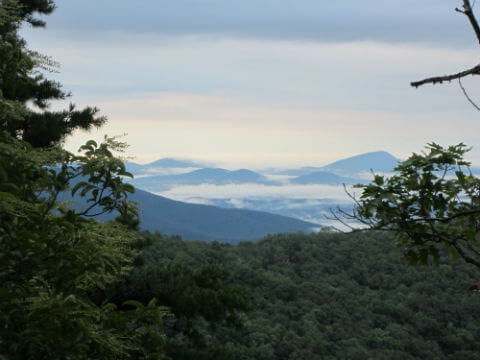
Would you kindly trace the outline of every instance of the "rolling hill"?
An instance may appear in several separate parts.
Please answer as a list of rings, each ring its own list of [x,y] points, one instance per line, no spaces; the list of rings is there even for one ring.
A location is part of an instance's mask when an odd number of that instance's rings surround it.
[[[155,191],[170,186],[188,185],[211,184],[215,185],[238,184],[256,183],[257,184],[272,185],[276,183],[258,173],[247,169],[242,169],[233,171],[217,168],[204,168],[185,173],[169,175],[155,175],[137,178],[132,182],[139,187],[148,190]]]
[[[128,161],[126,164],[127,171],[137,175],[153,172],[161,170],[174,169],[197,169],[205,167],[206,165],[202,163],[198,163],[193,161],[187,160],[181,160],[170,158],[164,158],[145,164],[140,164],[133,162]]]
[[[320,225],[288,217],[265,212],[240,209],[226,209],[215,206],[192,204],[172,200],[137,189],[135,193],[130,196],[130,200],[138,203],[141,221],[140,228],[153,232],[157,231],[170,235],[178,235],[185,239],[211,241],[216,240],[221,242],[234,243],[247,240],[254,241],[259,239],[268,234],[300,232],[311,232]],[[114,218],[116,214],[100,215],[99,220],[107,221]],[[82,200],[75,199],[77,206],[82,206]]]

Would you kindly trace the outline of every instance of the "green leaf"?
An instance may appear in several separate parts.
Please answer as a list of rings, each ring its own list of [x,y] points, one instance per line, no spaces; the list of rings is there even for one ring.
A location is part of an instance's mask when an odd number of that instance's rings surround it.
[[[133,307],[138,310],[142,310],[144,309],[144,305],[140,302],[135,300],[128,300],[122,303],[123,306],[129,306]]]

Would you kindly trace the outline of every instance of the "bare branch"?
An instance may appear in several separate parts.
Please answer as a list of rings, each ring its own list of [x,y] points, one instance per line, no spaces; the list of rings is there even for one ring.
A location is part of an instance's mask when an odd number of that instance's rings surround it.
[[[472,27],[479,42],[480,44],[480,27],[477,20],[474,15],[473,12],[472,7],[469,0],[463,0],[463,5],[464,11],[461,12],[465,15],[466,15],[469,20]]]
[[[447,81],[449,82],[453,80],[460,79],[467,76],[472,75],[480,75],[480,63],[470,69],[453,74],[441,76],[432,77],[424,79],[419,81],[411,82],[411,86],[418,88],[418,87],[429,83],[434,84],[440,84]]]
[[[457,80],[459,81],[459,85],[464,95],[467,99],[472,105],[476,110],[480,111],[480,107],[474,102],[468,94],[463,85],[460,78]]]
[[[337,214],[333,209],[329,209],[331,216],[331,217],[325,216],[329,220],[333,220],[337,221],[347,228],[353,231],[359,229],[347,223],[343,218],[344,217],[351,218],[351,214],[347,214],[342,210],[338,208],[335,210],[342,215]],[[360,222],[362,221],[360,220],[356,220]]]
[[[440,84],[444,82],[459,79],[471,75],[480,75],[480,64],[479,64],[469,69],[453,74],[441,76],[437,76],[423,79],[423,80],[411,82],[411,86],[417,88],[420,86],[431,83],[432,84]],[[455,10],[460,13],[464,14],[468,19],[472,27],[477,39],[480,45],[480,26],[473,12],[471,4],[469,0],[463,0],[463,10],[456,8]],[[464,92],[465,94],[469,100],[469,101],[473,103],[469,97],[467,96],[465,90]]]

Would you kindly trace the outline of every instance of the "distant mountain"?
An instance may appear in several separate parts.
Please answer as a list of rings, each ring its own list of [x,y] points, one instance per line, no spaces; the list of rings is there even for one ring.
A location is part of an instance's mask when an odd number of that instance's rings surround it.
[[[291,183],[298,184],[326,184],[330,185],[347,184],[355,184],[360,183],[364,181],[358,179],[347,177],[340,176],[329,172],[323,171],[316,171],[303,175],[299,176],[290,180]]]
[[[253,171],[244,169],[232,171],[218,168],[205,168],[190,172],[190,173],[178,175],[176,177],[188,183],[205,183],[218,184],[241,183],[265,183],[270,181],[266,177]]]
[[[171,235],[178,235],[185,239],[210,241],[215,240],[232,243],[248,240],[253,241],[261,238],[268,234],[298,232],[311,232],[320,225],[288,217],[265,212],[237,209],[227,209],[206,205],[191,204],[172,200],[137,189],[135,193],[130,195],[130,199],[138,203],[140,211],[141,229],[152,231],[158,231]],[[115,215],[110,214],[100,216],[101,221],[112,219]]]
[[[358,155],[334,162],[321,168],[324,171],[332,172],[338,175],[355,174],[366,171],[372,170],[375,172],[391,172],[399,164],[399,160],[389,153],[384,151],[378,151]]]
[[[175,168],[201,168],[206,166],[205,164],[192,161],[188,160],[181,160],[170,158],[165,158],[143,165],[146,167],[152,167]]]
[[[385,151],[377,151],[357,155],[339,160],[324,166],[307,166],[296,168],[270,168],[265,170],[265,173],[279,175],[285,175],[298,177],[321,171],[331,173],[340,176],[354,177],[360,173],[368,172],[373,169],[374,172],[391,172],[398,164],[400,160],[389,153]]]
[[[146,170],[145,165],[139,164],[132,162],[127,162],[125,163],[126,169],[127,171],[135,175],[144,173]]]
[[[155,172],[155,170],[181,169],[195,169],[202,168],[208,166],[205,164],[196,162],[188,160],[181,160],[170,158],[163,158],[150,163],[144,164],[140,164],[133,162],[126,162],[126,166],[127,170],[135,175],[139,175],[144,174],[150,172]]]
[[[269,169],[260,173],[246,169],[242,169],[234,171],[218,168],[211,168],[202,163],[189,160],[181,160],[170,158],[165,158],[146,164],[139,164],[127,161],[127,169],[140,179],[148,175],[149,180],[144,179],[137,184],[160,182],[171,184],[186,184],[193,185],[203,183],[221,184],[242,183],[255,183],[272,184],[272,181],[265,177],[262,173],[293,176],[299,178],[293,182],[298,184],[305,183],[325,183],[334,184],[338,180],[338,183],[345,183],[347,179],[336,179],[332,175],[347,177],[353,177],[362,172],[367,172],[371,170],[375,172],[391,172],[398,164],[399,160],[386,151],[376,151],[362,154],[340,160],[321,167],[305,167],[290,169]]]
[[[159,175],[143,177],[134,180],[133,183],[138,187],[150,190],[161,189],[170,186],[187,185],[212,184],[216,185],[237,184],[253,183],[262,184],[276,184],[264,176],[256,172],[244,169],[233,171],[217,168],[204,168],[181,174],[171,175]]]
[[[142,228],[152,231],[157,230],[166,233],[179,235],[184,238],[200,240],[217,240],[227,242],[236,242],[246,240],[256,240],[268,234],[299,231],[310,232],[319,225],[292,218],[258,211],[235,209],[224,209],[214,206],[191,204],[175,201],[138,190],[132,198],[140,204]]]
[[[151,231],[159,231],[189,239],[234,242],[245,240],[255,240],[269,233],[310,231],[322,224],[328,224],[330,210],[339,205],[348,210],[352,205],[348,200],[348,196],[338,192],[338,186],[345,184],[349,185],[362,182],[358,174],[373,169],[374,172],[390,172],[399,163],[395,157],[383,150],[359,155],[337,161],[323,167],[307,167],[294,169],[286,176],[288,170],[272,169],[264,174],[277,174],[277,182],[259,172],[243,169],[233,171],[219,168],[203,167],[201,163],[166,158],[144,165],[127,162],[127,169],[138,176],[131,182],[137,187],[137,192],[130,198],[140,204],[142,228]],[[181,185],[198,185],[207,183],[217,185],[240,184],[252,184],[277,185],[258,197],[258,187],[253,187],[255,191],[249,192],[250,187],[246,186],[241,189],[246,192],[244,197],[238,196],[204,193],[200,187],[195,199],[212,205],[190,204],[172,200],[140,190],[144,189],[160,192]],[[325,191],[321,186],[317,193],[305,192],[297,185],[325,184]],[[261,211],[244,210],[248,208]]]
[[[137,204],[140,212],[141,229],[153,232],[157,231],[170,235],[178,235],[187,240],[218,241],[232,243],[243,241],[255,241],[269,234],[301,232],[309,233],[322,226],[318,224],[282,215],[272,214],[267,212],[239,209],[227,209],[214,206],[193,204],[176,201],[141,190],[136,188],[135,194],[129,194],[129,199]],[[84,209],[89,206],[84,199],[77,196],[72,199],[70,193],[64,193],[58,200],[70,202],[71,206],[79,210]],[[117,215],[116,213],[97,215],[96,220],[105,221],[114,219]],[[90,210],[95,214],[96,208]]]

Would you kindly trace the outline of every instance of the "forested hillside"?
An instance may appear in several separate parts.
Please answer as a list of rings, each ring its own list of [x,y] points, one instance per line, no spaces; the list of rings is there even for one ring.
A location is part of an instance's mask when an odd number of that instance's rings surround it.
[[[163,273],[175,266],[195,272],[204,267],[211,267],[229,273],[230,283],[250,289],[254,296],[255,307],[242,316],[243,327],[235,331],[221,326],[207,327],[197,319],[192,324],[197,335],[203,334],[202,344],[232,359],[473,359],[480,358],[480,315],[478,311],[480,295],[467,289],[476,275],[475,269],[460,263],[452,265],[443,260],[438,266],[412,267],[405,263],[393,239],[385,234],[367,232],[359,233],[282,234],[268,237],[256,243],[245,242],[235,246],[217,243],[203,243],[163,237],[159,234],[148,236],[153,243],[145,253],[147,268]],[[193,346],[183,335],[177,334],[167,339],[168,348],[177,351],[183,347]],[[164,285],[157,277],[158,290],[151,290],[165,300]],[[183,281],[175,281],[172,291],[184,289]],[[214,304],[216,299],[211,296],[209,303]],[[189,357],[177,357],[196,359],[194,353]],[[219,306],[216,311],[223,313]]]

